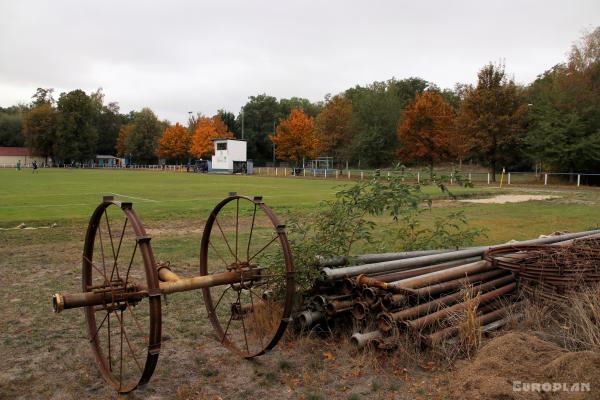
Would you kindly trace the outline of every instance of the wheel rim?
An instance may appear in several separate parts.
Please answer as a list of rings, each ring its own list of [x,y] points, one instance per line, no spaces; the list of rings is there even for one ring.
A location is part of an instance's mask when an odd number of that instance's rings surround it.
[[[234,284],[203,289],[203,296],[208,315],[219,341],[229,349],[242,357],[251,358],[262,354],[275,346],[285,331],[292,310],[295,285],[293,261],[284,228],[270,209],[260,199],[241,196],[230,196],[216,206],[207,220],[201,243],[200,274],[205,275],[226,271],[246,271],[250,269],[260,271],[260,279],[238,282]]]
[[[144,228],[129,203],[105,201],[93,213],[87,231],[83,256],[83,291],[136,292],[138,286],[146,286],[148,295],[118,303],[114,302],[94,307],[85,307],[85,313],[89,338],[99,371],[105,380],[121,393],[126,393],[149,381],[157,362],[160,348],[161,326],[161,316],[159,283],[149,239],[146,235]]]

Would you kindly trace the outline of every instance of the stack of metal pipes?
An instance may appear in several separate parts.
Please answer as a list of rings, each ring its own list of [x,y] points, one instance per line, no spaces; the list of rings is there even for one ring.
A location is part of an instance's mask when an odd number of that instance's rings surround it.
[[[315,326],[330,326],[339,321],[351,321],[355,331],[350,341],[359,348],[371,344],[388,349],[402,332],[410,332],[420,346],[428,346],[453,339],[459,334],[459,325],[454,323],[456,316],[473,307],[473,301],[477,302],[474,316],[482,332],[489,332],[506,325],[517,314],[513,313],[518,285],[518,277],[515,273],[499,267],[495,262],[483,258],[486,252],[505,245],[485,246],[454,250],[433,250],[363,255],[350,259],[343,257],[319,261],[321,279],[305,297],[303,309],[294,317],[301,328],[310,329]],[[570,243],[574,239],[600,234],[600,230],[556,235],[518,242],[519,245],[536,245]]]

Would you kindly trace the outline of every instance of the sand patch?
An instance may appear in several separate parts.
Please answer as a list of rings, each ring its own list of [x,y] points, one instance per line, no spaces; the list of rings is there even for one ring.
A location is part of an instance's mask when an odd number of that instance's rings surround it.
[[[464,199],[459,201],[463,202],[483,204],[499,204],[514,203],[530,201],[549,200],[553,199],[560,198],[560,196],[545,195],[498,195],[490,198],[476,199]]]

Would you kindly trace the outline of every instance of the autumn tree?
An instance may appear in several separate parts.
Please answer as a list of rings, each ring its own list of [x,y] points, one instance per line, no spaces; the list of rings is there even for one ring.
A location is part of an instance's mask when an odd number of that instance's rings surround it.
[[[328,155],[338,160],[343,159],[348,160],[351,155],[351,146],[355,133],[351,101],[339,95],[327,100],[323,109],[315,119],[315,133],[319,143],[319,153]]]
[[[127,151],[125,143],[128,136],[132,132],[134,128],[132,123],[126,125],[122,125],[119,131],[118,137],[116,143],[115,149],[119,157],[127,157]]]
[[[317,154],[318,144],[318,140],[315,133],[314,124],[314,119],[308,116],[300,109],[294,109],[288,118],[282,121],[277,127],[275,135],[269,135],[270,139],[275,145],[275,153],[278,158],[290,161],[297,165],[300,161],[306,157],[314,158]]]
[[[415,161],[427,161],[432,174],[434,162],[450,158],[452,147],[454,128],[454,111],[439,93],[432,91],[428,91],[421,94],[417,94],[415,98],[405,109],[401,123],[398,128],[398,135],[401,146],[399,153],[402,157]]]
[[[175,126],[167,127],[164,132],[158,143],[158,147],[156,151],[156,155],[163,158],[174,159],[180,161],[189,155],[189,150],[191,145],[192,137],[188,130],[178,123]]]
[[[478,82],[475,87],[471,86],[466,87],[457,118],[457,127],[472,151],[483,161],[488,163],[492,181],[494,181],[498,163],[514,155],[522,141],[522,132],[527,106],[522,89],[506,76],[504,66],[490,63],[482,68],[478,74]]]
[[[197,122],[195,131],[191,141],[190,154],[198,158],[210,157],[214,152],[213,139],[233,139],[234,137],[227,127],[218,115],[212,118],[204,117],[200,117]]]
[[[57,118],[57,113],[50,103],[40,103],[40,105],[35,107],[25,114],[23,122],[23,133],[25,140],[26,146],[31,150],[32,154],[47,158],[53,158],[54,154],[54,147],[56,140]]]

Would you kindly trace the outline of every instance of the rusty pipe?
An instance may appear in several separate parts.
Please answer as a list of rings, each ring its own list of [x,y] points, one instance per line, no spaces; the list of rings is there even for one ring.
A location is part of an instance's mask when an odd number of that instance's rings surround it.
[[[390,319],[395,322],[416,318],[429,313],[433,310],[437,310],[442,306],[449,305],[465,297],[465,291],[459,291],[425,303],[424,303],[392,313],[386,313],[384,321],[381,321],[380,326],[384,331],[389,331],[390,329],[388,322]],[[494,289],[515,281],[515,279],[512,274],[466,289],[470,292],[473,293],[489,291],[490,289]]]
[[[409,269],[374,274],[369,276],[380,281],[387,282],[391,282],[425,274],[427,273],[434,272],[469,263],[481,260],[481,257],[477,256],[443,263],[425,266]]]
[[[506,271],[499,268],[493,270],[463,277],[433,285],[427,286],[414,290],[415,295],[419,297],[426,297],[436,295],[450,290],[455,289],[470,283],[489,280],[508,273]]]
[[[425,339],[425,344],[430,346],[433,345],[438,344],[445,340],[454,336],[459,332],[460,325],[454,325],[441,330],[426,336]],[[489,323],[500,319],[506,316],[509,312],[515,305],[499,309],[498,309],[482,315],[476,318],[478,326],[482,326]]]
[[[332,316],[339,313],[347,311],[352,310],[354,304],[354,300],[333,300],[326,305],[325,310],[327,315]]]
[[[406,320],[401,322],[410,329],[422,329],[433,324],[438,321],[456,312],[462,311],[468,306],[468,302],[462,302],[442,309],[414,320]],[[479,301],[482,304],[502,296],[513,291],[516,287],[516,283],[513,282],[500,288],[491,291],[480,295]]]

